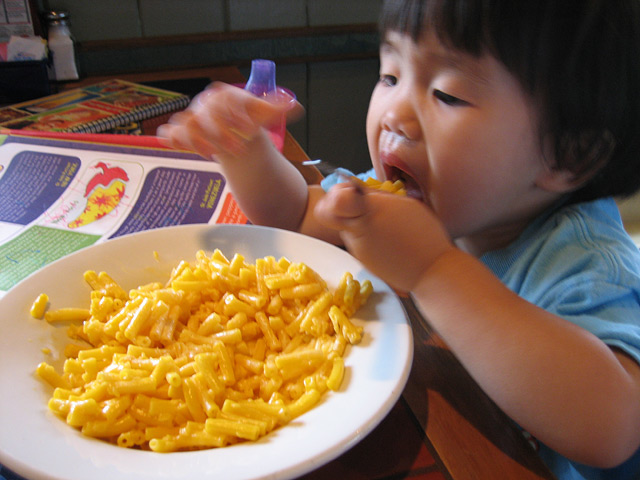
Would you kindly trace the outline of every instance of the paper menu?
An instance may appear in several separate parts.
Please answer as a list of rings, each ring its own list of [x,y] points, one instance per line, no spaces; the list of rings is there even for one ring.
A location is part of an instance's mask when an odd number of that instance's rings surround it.
[[[49,263],[77,250],[101,241],[139,231],[181,224],[206,223],[248,223],[246,218],[229,192],[224,177],[216,163],[205,161],[193,154],[168,150],[16,136],[8,136],[0,146],[0,293],[6,291],[22,279]]]

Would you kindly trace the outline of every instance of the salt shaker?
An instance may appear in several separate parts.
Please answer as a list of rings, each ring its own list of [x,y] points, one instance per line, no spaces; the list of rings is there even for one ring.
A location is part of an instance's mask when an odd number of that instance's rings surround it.
[[[79,77],[76,62],[74,41],[69,26],[69,13],[61,10],[47,12],[46,17],[48,28],[48,45],[53,57],[53,70],[54,76],[57,81],[78,79]]]

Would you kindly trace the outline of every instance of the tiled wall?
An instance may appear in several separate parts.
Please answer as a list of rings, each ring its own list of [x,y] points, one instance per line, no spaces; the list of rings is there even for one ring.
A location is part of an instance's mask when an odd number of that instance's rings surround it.
[[[377,77],[378,64],[375,54],[378,39],[375,33],[355,30],[336,34],[294,37],[287,35],[219,42],[207,41],[190,42],[188,37],[160,45],[140,43],[137,39],[291,28],[375,24],[382,0],[47,0],[39,0],[41,7],[64,9],[70,12],[72,33],[81,45],[113,40],[131,40],[134,46],[118,49],[80,49],[80,65],[85,74],[98,75],[145,70],[158,70],[220,64],[237,64],[246,75],[250,58],[273,58],[278,64],[278,83],[293,90],[306,108],[307,115],[289,128],[311,157],[322,158],[358,171],[368,168],[368,158],[364,125],[369,96]],[[344,56],[344,60],[298,62],[296,58],[308,59],[315,56],[337,58]]]
[[[116,0],[102,1],[80,0],[48,0],[49,8],[67,9],[71,14],[73,32],[79,41],[87,41],[207,33],[217,32],[311,26],[367,24],[376,22],[381,0]],[[44,7],[46,0],[39,0]]]

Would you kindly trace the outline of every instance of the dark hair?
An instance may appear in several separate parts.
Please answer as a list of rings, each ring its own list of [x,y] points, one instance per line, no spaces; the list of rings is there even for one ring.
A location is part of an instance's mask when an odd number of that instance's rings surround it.
[[[488,53],[496,57],[514,75],[540,108],[540,139],[551,139],[555,154],[554,167],[570,170],[578,176],[593,174],[591,179],[571,195],[575,202],[612,195],[628,196],[640,188],[640,63],[640,0],[385,0],[380,19],[381,33],[396,31],[410,35],[416,42],[424,31],[431,30],[446,45],[475,56]]]

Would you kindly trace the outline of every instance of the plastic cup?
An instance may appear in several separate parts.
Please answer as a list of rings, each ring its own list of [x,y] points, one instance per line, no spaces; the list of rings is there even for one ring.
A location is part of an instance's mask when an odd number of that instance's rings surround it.
[[[284,144],[286,133],[286,114],[283,114],[279,123],[270,127],[268,132],[271,139],[278,151],[283,152]],[[275,103],[292,103],[297,100],[296,95],[290,90],[284,87],[278,86],[277,85],[275,93],[272,93],[265,97],[268,101]],[[244,83],[233,84],[237,87],[244,89],[245,85]]]

